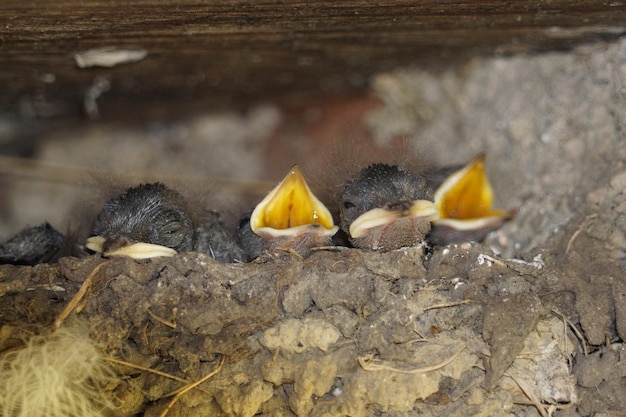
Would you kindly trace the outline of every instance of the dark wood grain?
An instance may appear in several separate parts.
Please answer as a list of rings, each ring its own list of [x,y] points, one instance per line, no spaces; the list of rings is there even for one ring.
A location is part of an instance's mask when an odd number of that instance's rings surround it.
[[[112,87],[97,100],[101,117],[105,119],[137,119],[179,116],[183,113],[229,107],[242,107],[269,100],[296,100],[307,97],[349,92],[362,89],[372,73],[409,64],[436,68],[481,54],[503,54],[561,49],[583,42],[589,42],[621,36],[626,29],[626,7],[623,2],[557,0],[549,1],[382,1],[375,5],[366,1],[285,1],[212,1],[208,2],[143,0],[130,2],[114,1],[5,1],[0,6],[0,113],[17,115],[22,118],[46,118],[83,117],[83,94],[99,75],[108,77]],[[106,68],[79,69],[72,54],[92,47],[111,46],[140,46],[150,53],[143,61]]]

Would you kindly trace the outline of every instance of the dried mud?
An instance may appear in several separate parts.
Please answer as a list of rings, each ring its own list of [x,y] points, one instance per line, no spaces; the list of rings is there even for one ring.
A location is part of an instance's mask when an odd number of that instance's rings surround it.
[[[426,255],[421,247],[376,254],[354,249],[322,250],[305,259],[289,254],[270,255],[249,264],[222,264],[203,254],[189,253],[139,263],[129,259],[63,258],[58,265],[30,267],[3,266],[0,270],[0,313],[3,318],[3,350],[15,344],[26,328],[37,332],[51,325],[88,276],[91,284],[79,314],[93,326],[93,336],[117,357],[194,381],[210,371],[222,355],[227,360],[217,376],[202,385],[202,391],[184,398],[168,415],[215,415],[234,416],[273,415],[321,416],[348,415],[464,415],[509,415],[523,410],[532,397],[543,408],[581,405],[587,389],[603,385],[622,390],[623,377],[614,370],[622,352],[620,343],[606,348],[605,342],[623,338],[624,312],[618,313],[612,285],[622,277],[619,267],[608,262],[588,265],[585,274],[576,249],[561,258],[526,261],[501,258],[483,245],[467,243],[440,248]],[[167,402],[165,396],[181,383],[135,370],[111,389],[127,414],[158,415]],[[609,410],[623,410],[623,395],[605,397],[601,405]],[[575,336],[570,326],[581,326],[584,339]],[[593,243],[580,240],[575,247],[593,248]],[[582,350],[599,349],[586,357]],[[596,395],[588,406],[598,407]]]

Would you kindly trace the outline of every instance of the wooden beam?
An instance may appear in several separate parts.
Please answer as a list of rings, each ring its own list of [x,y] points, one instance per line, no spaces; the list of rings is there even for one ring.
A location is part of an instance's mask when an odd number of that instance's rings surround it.
[[[93,93],[94,83],[105,81],[109,86],[93,98],[102,119],[109,120],[177,117],[188,112],[231,107],[245,107],[253,103],[271,100],[296,100],[301,97],[348,93],[365,88],[369,75],[399,66],[414,65],[432,68],[459,62],[473,56],[565,49],[579,43],[614,38],[626,33],[626,7],[623,2],[571,0],[501,2],[494,0],[455,1],[380,1],[375,5],[367,1],[257,1],[251,2],[214,0],[209,2],[142,0],[130,2],[120,1],[37,0],[28,2],[5,0],[0,10],[0,114],[12,114],[24,118],[85,118],[86,94]],[[74,53],[105,46],[145,49],[148,54],[143,60],[107,68],[78,68]]]

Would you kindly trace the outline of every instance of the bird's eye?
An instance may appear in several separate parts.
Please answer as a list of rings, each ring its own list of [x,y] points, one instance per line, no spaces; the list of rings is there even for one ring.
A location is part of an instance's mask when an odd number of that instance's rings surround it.
[[[163,227],[162,232],[165,234],[174,234],[180,231],[182,226],[178,223],[169,223]]]
[[[348,201],[346,201],[343,203],[343,207],[348,210],[354,208],[355,206],[352,202]]]

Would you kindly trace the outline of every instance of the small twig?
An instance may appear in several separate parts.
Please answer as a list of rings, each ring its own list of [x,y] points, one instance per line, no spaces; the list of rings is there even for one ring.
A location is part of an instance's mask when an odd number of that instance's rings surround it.
[[[373,363],[374,360],[371,355],[357,358],[360,366],[367,371],[392,371],[407,374],[417,374],[431,372],[442,368],[453,361],[466,349],[467,345],[463,343],[463,346],[453,355],[449,358],[438,364],[422,368],[417,368],[410,370],[402,370],[378,363]]]
[[[182,383],[189,384],[190,382],[189,380],[175,376],[175,375],[170,374],[147,367],[142,366],[118,359],[109,357],[103,357],[104,360],[112,363],[143,371],[149,372],[154,374],[175,380]]]
[[[541,353],[537,354],[527,353],[529,354],[521,354],[521,353],[515,356],[516,361],[517,360],[527,360],[531,362],[535,365],[538,365],[537,361],[535,360],[533,356],[535,356],[546,355]]]
[[[508,371],[503,374],[507,376],[513,380],[527,398],[531,401],[542,417],[550,417],[546,409],[543,405],[535,395],[533,391],[528,387],[523,384],[519,379],[514,376],[512,372],[514,368],[510,367]]]
[[[154,313],[148,308],[147,311],[150,316],[157,321],[170,328],[175,329],[176,327],[175,319],[176,315],[176,309],[173,310],[173,320],[169,321],[165,319],[158,316]]]
[[[297,251],[293,248],[289,247],[278,247],[277,246],[276,251],[281,251],[285,252],[301,261],[305,260],[304,259],[304,257]]]
[[[357,341],[353,339],[348,339],[334,344],[332,346],[333,351],[334,350],[336,350],[345,346],[354,345],[358,344],[357,343]]]
[[[36,336],[36,333],[28,329],[18,325],[4,324],[0,329],[0,333],[2,333],[2,339],[5,339],[9,337],[17,339],[21,339],[21,344],[7,348],[7,349],[0,351],[0,357],[11,352],[23,349],[27,346],[26,338],[17,335],[13,336],[14,331],[18,331],[24,333],[30,337]]]
[[[569,240],[567,245],[566,247],[565,254],[568,254],[572,244],[577,237],[581,232],[588,221],[590,219],[594,218],[598,216],[598,213],[594,213],[585,217],[585,218],[581,223],[578,229],[574,232]]]
[[[188,380],[162,371],[160,371],[152,368],[146,367],[128,362],[123,360],[118,359],[109,357],[103,357],[104,360],[115,364],[139,370],[155,374],[156,375],[164,377],[186,384],[190,384],[192,382]],[[198,388],[206,394],[210,394],[209,392],[201,388]],[[166,398],[171,395],[165,395]]]
[[[109,263],[109,260],[101,263],[96,266],[85,280],[78,291],[74,296],[57,317],[52,326],[52,332],[56,331],[60,327],[63,322],[80,303],[83,298],[91,289],[95,278],[98,273],[103,266]]]
[[[424,341],[429,342],[429,341],[425,336],[420,333],[418,329],[415,328],[415,325],[413,328],[413,332],[417,334],[417,335],[421,337],[421,340],[416,340],[413,342],[417,342]]]
[[[499,266],[506,268],[508,268],[508,265],[504,262],[491,256],[484,254],[480,254],[479,257],[481,256],[485,259]]]
[[[74,310],[76,314],[78,314],[84,309],[88,302],[90,297],[98,288],[97,288],[100,283],[100,282],[96,280],[94,275],[94,277],[91,283],[80,301],[76,306]]]
[[[565,410],[570,409],[576,406],[576,404],[574,403],[567,403],[565,404],[543,404],[548,406],[548,413],[551,417],[554,411],[555,410]],[[532,401],[513,400],[514,405],[515,404],[527,406],[535,406],[535,405]],[[508,376],[510,375],[505,375]]]
[[[30,287],[26,288],[26,291],[33,291],[37,289],[42,289],[55,292],[65,292],[66,290],[65,288],[60,285],[48,283],[44,284],[36,284]]]
[[[473,303],[477,302],[474,300],[468,299],[457,302],[440,304],[433,305],[424,309],[424,312],[427,311],[435,309],[453,307],[465,304]]]
[[[218,373],[221,369],[223,365],[225,360],[225,356],[222,356],[216,368],[211,372],[199,380],[188,385],[182,388],[172,399],[168,404],[159,417],[165,417],[169,411],[181,397],[184,394],[199,385],[206,381]]]
[[[568,320],[566,316],[557,310],[555,309],[551,309],[551,312],[560,317],[568,324],[575,334],[580,341],[583,349],[584,355],[587,356],[588,354],[586,343],[584,337],[572,322]]]
[[[568,335],[567,331],[568,327],[567,320],[566,322],[565,317],[561,317],[563,325],[563,333],[564,347],[564,351],[567,352],[568,352]]]
[[[324,251],[339,252],[353,249],[345,246],[334,246],[328,245],[326,246],[318,246],[310,248],[310,252]]]
[[[141,339],[142,343],[146,346],[148,346],[150,345],[147,332],[148,332],[148,328],[149,324],[152,324],[148,321],[146,321],[144,325],[139,334],[140,334]]]
[[[457,401],[462,398],[464,394],[468,392],[469,390],[478,385],[479,381],[480,380],[474,380],[474,381],[470,383],[461,390],[458,394],[451,398],[451,402],[453,403]]]

